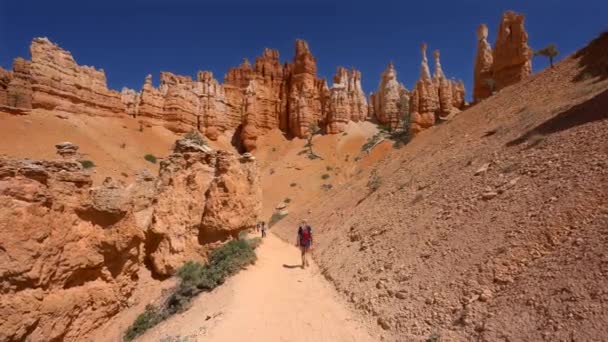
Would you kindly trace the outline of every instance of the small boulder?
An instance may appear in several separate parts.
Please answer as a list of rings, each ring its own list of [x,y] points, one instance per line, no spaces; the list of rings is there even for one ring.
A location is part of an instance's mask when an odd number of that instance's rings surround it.
[[[488,169],[490,165],[490,163],[485,163],[478,169],[477,170],[474,174],[476,176],[480,175],[486,172]]]

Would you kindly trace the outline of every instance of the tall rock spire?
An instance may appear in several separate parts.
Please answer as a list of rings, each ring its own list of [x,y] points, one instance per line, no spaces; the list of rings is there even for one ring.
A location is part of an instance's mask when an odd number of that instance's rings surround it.
[[[492,68],[493,60],[492,49],[487,39],[488,37],[488,28],[485,24],[481,24],[477,30],[477,53],[474,68],[474,75],[473,98],[474,102],[478,102],[492,95],[494,83],[492,76]]]
[[[421,68],[420,79],[425,80],[425,79],[429,79],[431,78],[426,51],[427,51],[427,44],[423,42],[421,48],[422,60],[421,64]]]
[[[528,35],[524,27],[525,16],[511,11],[508,11],[503,14],[499,28],[493,53],[493,64],[492,68],[496,89],[499,90],[505,87],[518,82],[531,74],[532,68],[531,61],[532,55],[532,51],[528,44]]]
[[[435,50],[433,54],[435,63],[435,69],[434,78],[439,79],[445,79],[445,77],[440,61],[440,54],[439,50]]]

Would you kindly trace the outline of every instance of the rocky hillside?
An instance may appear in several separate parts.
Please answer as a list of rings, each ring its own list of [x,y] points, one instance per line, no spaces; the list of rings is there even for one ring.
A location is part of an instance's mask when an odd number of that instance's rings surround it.
[[[607,336],[608,293],[607,289],[608,259],[605,247],[608,241],[608,59],[604,51],[608,50],[608,33],[604,33],[585,48],[556,65],[500,90],[493,96],[462,112],[452,120],[422,132],[408,145],[391,153],[376,168],[359,170],[360,176],[297,210],[293,210],[279,225],[277,231],[292,242],[300,218],[307,218],[317,233],[314,255],[326,276],[354,305],[385,330],[387,340],[512,341],[601,341]]]
[[[69,143],[58,144],[59,152],[66,158],[57,160],[35,160],[0,156],[0,234],[3,238],[0,244],[0,315],[5,318],[0,323],[0,341],[77,341],[128,306],[142,271],[158,278],[166,278],[187,260],[202,260],[211,248],[247,229],[254,227],[261,209],[261,187],[255,158],[249,155],[240,156],[227,152],[213,150],[192,140],[182,139],[175,143],[173,153],[161,162],[158,177],[143,171],[135,183],[128,185],[108,177],[102,185],[93,187],[90,171],[75,159],[79,147]]]

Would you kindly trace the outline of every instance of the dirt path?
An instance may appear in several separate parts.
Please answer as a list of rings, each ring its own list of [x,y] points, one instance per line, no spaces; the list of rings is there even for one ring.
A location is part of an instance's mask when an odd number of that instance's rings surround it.
[[[281,341],[376,341],[362,322],[346,305],[335,290],[323,277],[315,264],[304,270],[299,267],[300,259],[298,250],[273,235],[269,234],[257,251],[258,257],[256,264],[236,275],[215,291],[199,296],[187,312],[173,317],[142,336],[138,341]]]

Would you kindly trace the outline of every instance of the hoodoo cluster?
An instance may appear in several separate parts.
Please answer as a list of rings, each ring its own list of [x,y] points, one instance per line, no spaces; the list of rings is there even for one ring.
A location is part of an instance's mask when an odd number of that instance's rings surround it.
[[[465,107],[465,90],[463,82],[447,78],[441,66],[439,50],[434,51],[435,70],[432,76],[428,64],[426,43],[421,48],[422,58],[420,76],[411,92],[397,81],[397,72],[391,63],[383,73],[378,90],[367,100],[361,86],[361,73],[354,69],[348,70],[339,66],[330,88],[325,79],[318,78],[316,60],[305,41],[295,41],[295,54],[291,62],[280,63],[278,50],[265,49],[252,65],[246,58],[240,66],[228,70],[221,84],[210,71],[199,71],[195,78],[161,71],[159,86],[155,88],[151,75],[147,76],[140,92],[124,88],[121,93],[107,88],[105,71],[78,65],[71,54],[45,38],[35,38],[30,46],[31,60],[15,58],[12,71],[0,69],[0,106],[19,110],[37,108],[105,116],[127,115],[161,120],[167,128],[177,132],[183,132],[195,128],[214,141],[223,132],[231,132],[247,151],[255,150],[259,136],[272,129],[278,129],[293,137],[306,137],[313,126],[318,126],[330,134],[342,133],[349,121],[374,120],[393,129],[401,128],[406,115],[412,132],[416,133],[434,125],[437,120],[447,119]],[[508,11],[502,17],[494,49],[487,43],[488,27],[482,24],[478,30],[478,47],[474,71],[473,100],[477,102],[489,96],[494,92],[519,81],[530,74],[532,52],[527,43],[528,36],[524,28],[524,16]]]

